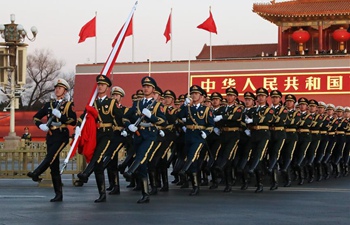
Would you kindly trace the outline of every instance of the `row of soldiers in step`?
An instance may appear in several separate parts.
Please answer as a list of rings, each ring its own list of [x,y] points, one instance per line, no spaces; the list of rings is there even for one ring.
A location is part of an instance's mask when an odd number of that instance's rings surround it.
[[[332,168],[337,177],[348,174],[350,143],[349,145],[350,130],[348,120],[349,108],[337,107],[301,97],[297,102],[295,95],[286,94],[283,105],[281,91],[276,90],[269,92],[263,88],[258,88],[255,94],[248,92],[244,93],[244,102],[237,101],[238,93],[234,88],[227,88],[226,93],[226,105],[221,104],[223,99],[220,93],[213,93],[210,98],[210,107],[205,97],[206,93],[201,87],[195,85],[190,88],[191,98],[180,98],[176,107],[176,97],[173,91],[167,89],[163,94],[153,78],[146,77],[142,81],[143,91],[149,93],[142,96],[138,90],[138,97],[130,109],[125,109],[116,131],[118,138],[125,137],[124,141],[118,141],[112,146],[119,146],[105,156],[105,162],[110,162],[110,154],[114,156],[112,167],[107,170],[110,183],[111,194],[119,193],[117,161],[115,157],[123,144],[127,146],[128,151],[127,158],[118,168],[126,179],[131,180],[136,177],[141,181],[142,197],[139,202],[149,202],[149,194],[156,194],[160,178],[163,184],[160,191],[168,191],[168,167],[173,164],[172,174],[180,179],[180,183],[186,188],[188,179],[192,181],[192,190],[189,195],[198,195],[202,170],[205,178],[210,172],[212,179],[211,189],[217,188],[220,180],[225,181],[224,192],[230,192],[233,184],[233,170],[242,183],[242,190],[248,189],[248,178],[255,175],[257,183],[256,192],[263,192],[263,174],[267,172],[272,181],[271,190],[278,189],[277,172],[279,167],[284,179],[284,186],[289,187],[291,183],[291,171],[295,172],[301,186],[304,182],[306,175],[309,182],[313,182],[316,170],[317,180],[328,179]],[[140,124],[134,125],[139,117],[146,114]],[[78,175],[83,181],[87,181],[87,176],[81,175],[86,173]],[[272,106],[268,107],[267,100],[270,95]],[[151,113],[145,111],[147,104]],[[148,176],[151,190],[148,189]],[[150,99],[148,103],[144,103],[146,99]],[[125,126],[130,133],[124,131]],[[150,87],[151,91],[144,89]]]
[[[173,163],[172,174],[184,183],[190,178],[193,188],[189,195],[197,195],[199,191],[199,179],[200,171],[211,172],[213,182],[210,188],[217,188],[219,179],[226,181],[225,191],[231,191],[233,170],[242,180],[242,189],[246,189],[248,176],[256,176],[257,182],[256,192],[263,192],[262,180],[265,169],[273,180],[272,190],[277,188],[277,166],[285,177],[285,186],[291,186],[290,170],[295,171],[299,179],[299,184],[304,184],[305,170],[311,183],[314,178],[314,171],[317,170],[317,179],[328,179],[332,168],[337,177],[348,174],[350,142],[349,108],[335,107],[331,104],[327,105],[303,98],[298,99],[298,111],[295,106],[297,101],[295,96],[289,94],[284,97],[284,105],[281,104],[282,94],[276,90],[269,93],[265,88],[259,88],[255,94],[248,92],[244,93],[244,103],[237,100],[238,92],[233,88],[227,88],[226,93],[227,104],[220,107],[223,98],[218,92],[211,95],[210,107],[205,105],[205,91],[196,84],[190,88],[191,98],[184,98],[174,107],[176,96],[171,90],[165,90],[163,103],[158,101],[161,97],[161,92],[154,79],[145,76],[141,81],[143,96],[134,102],[130,109],[120,105],[125,93],[121,87],[112,87],[111,98],[107,97],[111,82],[106,76],[96,76],[98,96],[92,106],[78,119],[75,134],[96,141],[96,146],[90,162],[84,171],[77,175],[82,182],[86,182],[93,171],[94,172],[100,196],[95,202],[106,202],[104,169],[107,168],[111,194],[120,194],[118,169],[129,181],[136,177],[141,181],[142,197],[137,203],[146,203],[150,201],[149,194],[157,192],[157,172],[161,175],[163,183],[162,191],[168,191],[167,168]],[[50,201],[55,202],[63,199],[61,178],[59,172],[59,153],[68,142],[69,134],[67,126],[76,124],[76,116],[72,102],[64,100],[64,96],[70,88],[66,80],[60,79],[55,83],[55,93],[56,99],[45,104],[34,117],[35,124],[47,134],[47,145],[48,152],[45,158],[37,168],[27,174],[35,181],[41,181],[40,175],[50,166],[56,196]],[[81,124],[86,112],[94,118],[92,123],[86,122],[84,127],[96,132],[87,134],[81,131]],[[127,147],[128,154],[126,160],[118,167],[117,153],[123,146]],[[44,123],[40,120],[46,116],[53,119],[52,124]],[[272,107],[267,106],[267,96],[271,97]],[[152,187],[149,191],[148,172]],[[166,157],[170,151],[170,158]]]

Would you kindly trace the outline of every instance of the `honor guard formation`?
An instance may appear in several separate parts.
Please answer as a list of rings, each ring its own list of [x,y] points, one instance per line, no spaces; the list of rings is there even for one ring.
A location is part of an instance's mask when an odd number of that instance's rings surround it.
[[[64,98],[69,86],[65,80],[59,79],[55,85],[55,99],[48,102],[34,115],[34,123],[47,134],[47,155],[38,167],[27,175],[35,181],[40,181],[40,175],[50,166],[55,195],[51,201],[63,201],[62,184],[59,169],[59,153],[68,144],[69,134],[67,126],[75,126],[75,135],[80,136],[86,142],[79,142],[88,163],[84,171],[77,175],[82,184],[88,182],[90,175],[94,172],[99,196],[94,202],[105,202],[107,198],[106,190],[109,195],[120,195],[119,173],[130,183],[127,187],[141,192],[141,197],[136,203],[149,203],[151,195],[169,191],[168,173],[174,177],[172,184],[180,188],[190,188],[189,195],[194,197],[200,193],[200,188],[215,189],[223,188],[223,192],[231,192],[234,185],[240,185],[240,190],[247,190],[249,185],[256,187],[255,192],[260,193],[264,191],[263,182],[267,177],[270,181],[270,190],[277,190],[279,186],[288,187],[316,181],[328,180],[332,176],[336,178],[349,175],[350,133],[350,108],[326,103],[302,97],[298,99],[292,94],[283,94],[278,90],[269,91],[262,87],[257,89],[255,93],[249,92],[242,93],[244,100],[238,100],[239,94],[235,88],[230,87],[225,90],[225,99],[218,91],[209,95],[198,85],[191,86],[188,93],[177,96],[172,90],[161,90],[153,77],[144,77],[141,81],[141,88],[132,95],[132,107],[122,106],[122,100],[126,94],[122,88],[117,86],[112,87],[112,83],[108,77],[99,74],[96,78],[97,86],[97,97],[92,106],[87,106],[83,114],[77,119],[72,103]],[[126,149],[126,157],[118,166],[118,152],[122,149]],[[82,121],[86,115],[85,125],[81,129]],[[41,121],[42,117],[47,117],[47,124]],[[104,176],[107,168],[107,180]],[[106,189],[105,180],[109,181]]]

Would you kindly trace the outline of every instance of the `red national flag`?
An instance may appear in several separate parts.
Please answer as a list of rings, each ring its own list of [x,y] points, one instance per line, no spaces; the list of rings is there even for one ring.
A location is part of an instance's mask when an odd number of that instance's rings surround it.
[[[126,37],[133,35],[133,17],[132,17],[129,24],[128,28],[126,29],[125,36]],[[124,24],[119,31],[117,35],[112,44],[112,47],[114,47],[117,41],[119,36],[120,36],[120,34],[123,29],[125,24]]]
[[[81,29],[79,34],[80,38],[78,42],[79,43],[84,42],[86,38],[93,37],[97,36],[96,35],[96,15],[94,18],[84,25]]]
[[[216,33],[217,35],[217,30],[215,22],[212,15],[211,11],[210,10],[210,15],[208,19],[203,22],[203,23],[197,26],[197,28],[206,30],[207,31],[212,33]]]
[[[171,25],[172,21],[171,20],[171,13],[170,13],[166,26],[164,33],[164,35],[166,39],[166,44],[170,39],[171,41],[171,33],[172,35]]]

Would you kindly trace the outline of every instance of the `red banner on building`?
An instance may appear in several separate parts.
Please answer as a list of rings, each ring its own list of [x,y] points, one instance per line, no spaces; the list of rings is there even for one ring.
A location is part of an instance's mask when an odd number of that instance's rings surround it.
[[[216,92],[225,93],[225,89],[229,87],[234,87],[242,95],[247,91],[255,92],[258,87],[263,87],[270,91],[277,89],[284,93],[296,94],[300,95],[305,94],[310,94],[314,95],[323,94],[350,94],[350,71],[341,72],[312,72],[292,73],[284,72],[282,73],[278,72],[262,73],[243,73],[219,74],[215,75],[211,74],[195,75],[191,75],[191,84],[195,84],[199,85],[210,94]]]

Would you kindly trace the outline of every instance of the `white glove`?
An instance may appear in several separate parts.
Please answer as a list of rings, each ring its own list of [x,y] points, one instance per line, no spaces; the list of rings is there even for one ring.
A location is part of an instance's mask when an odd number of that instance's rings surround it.
[[[247,129],[244,131],[246,135],[250,137],[251,135],[251,131],[248,129]]]
[[[134,124],[130,124],[128,127],[128,129],[132,132],[136,132],[138,129]]]
[[[121,133],[121,136],[126,137],[127,137],[127,133],[124,129]]]
[[[186,107],[191,101],[191,99],[190,98],[186,98],[184,104]]]
[[[151,118],[152,113],[151,112],[149,109],[145,108],[142,110],[142,114],[149,118]]]
[[[223,116],[221,115],[216,116],[214,118],[214,122],[218,122],[223,119]]]
[[[205,132],[203,131],[201,131],[201,137],[204,139],[206,139],[207,136]]]
[[[159,134],[162,138],[163,136],[164,138],[165,134],[163,130],[159,130]]]
[[[186,134],[186,127],[184,126],[183,125],[182,129]]]
[[[253,123],[253,119],[246,117],[245,119],[245,123],[248,124],[249,124]]]
[[[182,120],[184,123],[188,120],[186,118],[182,118]]]
[[[53,122],[52,121],[51,126],[55,126],[58,127],[62,125],[62,123],[60,122]]]
[[[40,124],[39,127],[42,131],[46,132],[49,131],[49,127],[48,129],[47,124]]]
[[[219,136],[220,134],[220,129],[216,127],[213,129],[213,130],[215,134]]]
[[[58,118],[61,118],[61,112],[57,109],[53,109],[52,112],[53,115]]]
[[[75,129],[75,136],[77,137],[81,136],[81,127],[80,126],[76,126]]]

